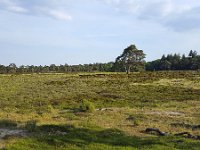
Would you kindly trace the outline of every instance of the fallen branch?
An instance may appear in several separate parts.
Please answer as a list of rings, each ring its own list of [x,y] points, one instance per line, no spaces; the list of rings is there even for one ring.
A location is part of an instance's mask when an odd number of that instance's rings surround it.
[[[169,135],[180,136],[187,138],[193,139],[196,140],[200,140],[200,136],[195,136],[188,132],[184,132],[173,134],[165,132],[163,132],[157,128],[147,128],[145,131],[145,133],[158,135],[161,136],[165,136]]]
[[[144,131],[147,133],[153,133],[154,132],[158,134],[156,135],[164,136],[168,135],[168,133],[160,131],[159,129],[155,128],[148,128]]]

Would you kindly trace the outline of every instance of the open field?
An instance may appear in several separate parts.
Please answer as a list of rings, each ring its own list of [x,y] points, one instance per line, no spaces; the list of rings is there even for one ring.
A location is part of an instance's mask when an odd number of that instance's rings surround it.
[[[76,74],[35,74],[13,75],[0,75],[0,128],[1,132],[0,141],[0,145],[2,149],[30,150],[45,149],[113,149],[170,149],[200,149],[200,140],[175,136],[173,134],[184,132],[189,132],[195,136],[200,136],[200,72],[189,72],[177,71],[175,72],[149,72],[133,73],[129,75],[121,73],[94,73],[88,74],[84,73]],[[165,136],[149,135],[143,131],[147,128],[158,128],[162,131],[170,133],[172,135]],[[88,102],[96,109],[89,112],[84,112],[79,109],[84,100]]]

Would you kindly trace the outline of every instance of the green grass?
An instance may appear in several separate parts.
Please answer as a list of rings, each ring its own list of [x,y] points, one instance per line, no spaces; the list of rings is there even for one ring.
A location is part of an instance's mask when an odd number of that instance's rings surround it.
[[[107,130],[98,129],[76,128],[72,127],[68,128],[65,126],[48,125],[38,127],[39,129],[38,134],[31,138],[18,140],[15,144],[8,145],[7,149],[37,149],[153,149],[151,150],[158,149],[199,149],[200,145],[200,142],[174,137],[163,137],[157,138],[159,137],[149,138],[142,138],[134,136],[128,136],[123,132],[117,129],[105,129]],[[57,131],[66,132],[66,135],[56,135]]]
[[[37,74],[15,75],[0,75],[0,128],[8,127],[27,129],[31,134],[26,138],[9,138],[0,142],[0,146],[6,149],[88,149],[198,149],[200,146],[200,142],[198,141],[176,137],[155,137],[141,132],[149,127],[155,127],[167,132],[175,133],[187,131],[194,135],[200,135],[200,129],[194,130],[181,126],[174,126],[173,124],[178,124],[200,125],[200,73],[189,71],[178,71],[174,72],[149,72],[133,73],[129,75],[122,73],[94,73],[72,74]],[[85,112],[79,108],[84,100],[87,100],[87,105],[84,105]],[[65,135],[57,135],[57,131],[68,133]],[[64,126],[63,124],[69,124]]]
[[[185,78],[196,85],[200,85],[196,77],[199,73],[189,75],[186,73],[166,73],[160,72],[158,73],[147,73],[133,74],[128,76],[123,74],[106,74],[102,77],[94,74],[79,77],[77,74],[72,75],[64,74],[44,74],[22,75],[0,76],[0,81],[1,85],[0,89],[1,103],[0,107],[5,110],[12,111],[36,111],[38,112],[49,111],[49,106],[60,109],[67,108],[73,108],[84,99],[88,99],[93,100],[96,105],[100,107],[125,106],[138,105],[142,101],[148,101],[152,103],[167,103],[170,101],[176,101],[199,100],[199,89],[180,85],[171,85],[167,86],[167,80],[179,78]],[[165,77],[166,83],[162,84],[158,81],[163,79]]]

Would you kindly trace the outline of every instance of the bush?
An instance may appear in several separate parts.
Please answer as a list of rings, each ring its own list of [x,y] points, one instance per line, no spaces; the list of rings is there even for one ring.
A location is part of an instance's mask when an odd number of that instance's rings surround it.
[[[8,128],[17,127],[17,123],[15,121],[9,120],[0,120],[0,127],[4,128]]]
[[[37,127],[37,121],[36,120],[32,120],[27,122],[26,123],[25,127],[29,132],[33,132],[36,131]]]
[[[81,107],[80,105],[80,110],[84,112],[94,112],[95,111],[95,107],[93,103],[89,101],[84,99],[82,102]]]
[[[136,117],[138,116],[131,115],[126,119],[133,122],[134,126],[139,126],[140,124],[140,120]]]

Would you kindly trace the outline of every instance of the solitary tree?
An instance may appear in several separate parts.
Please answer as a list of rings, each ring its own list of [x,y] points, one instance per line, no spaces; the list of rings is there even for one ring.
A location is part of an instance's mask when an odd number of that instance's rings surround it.
[[[8,65],[9,73],[16,73],[17,67],[15,63],[10,63],[9,67]]]
[[[145,55],[143,52],[143,50],[138,50],[136,46],[135,45],[131,45],[125,49],[124,50],[122,54],[116,58],[116,63],[118,63],[122,64],[125,68],[127,74],[129,74],[131,70],[132,67],[136,67],[139,66],[144,65],[144,61]]]

